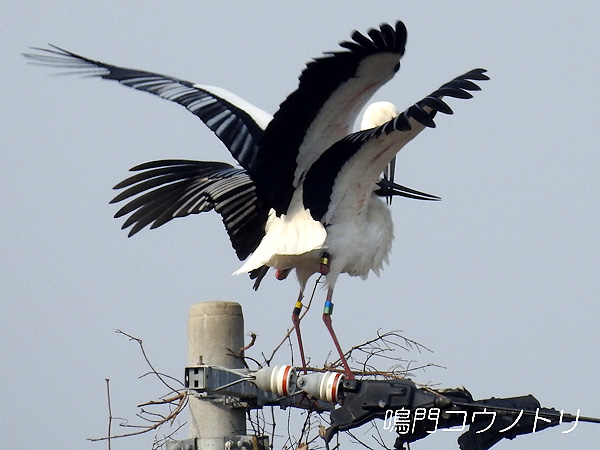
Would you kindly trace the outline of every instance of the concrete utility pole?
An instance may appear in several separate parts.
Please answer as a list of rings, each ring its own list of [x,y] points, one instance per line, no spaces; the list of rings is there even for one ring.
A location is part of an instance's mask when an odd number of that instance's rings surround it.
[[[213,301],[194,304],[190,310],[188,326],[188,366],[214,365],[234,369],[244,369],[243,363],[240,359],[230,355],[230,350],[237,353],[244,345],[244,321],[241,307],[237,302]],[[199,449],[222,449],[224,441],[233,437],[245,434],[245,408],[233,408],[229,405],[224,404],[222,399],[198,398],[190,396],[189,400],[190,420],[190,438],[198,438]]]
[[[270,405],[316,409],[320,411],[332,411],[339,398],[340,388],[343,381],[343,374],[330,372],[309,374],[299,377],[294,367],[288,365],[267,367],[254,371],[247,370],[237,352],[244,347],[244,321],[241,307],[237,302],[213,301],[194,304],[190,310],[188,326],[188,364],[185,377],[189,394],[190,428],[190,439],[166,442],[166,450],[263,450],[269,448],[269,438],[265,435],[246,435],[246,412],[250,409]],[[302,385],[302,392],[297,390],[297,381]],[[306,394],[310,395],[312,400],[307,400]]]

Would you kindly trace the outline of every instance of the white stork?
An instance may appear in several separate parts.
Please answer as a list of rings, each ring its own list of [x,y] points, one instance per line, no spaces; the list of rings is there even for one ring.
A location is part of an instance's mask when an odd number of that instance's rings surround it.
[[[400,149],[426,126],[434,127],[433,119],[437,111],[450,114],[452,110],[440,99],[445,96],[471,98],[467,91],[480,89],[470,80],[487,80],[484,69],[477,69],[453,80],[399,115],[390,104],[375,104],[366,110],[361,132],[350,133],[358,113],[376,90],[394,76],[405,48],[406,30],[401,21],[395,27],[385,24],[369,31],[367,36],[355,31],[350,41],[340,43],[342,50],[330,53],[309,63],[301,75],[298,89],[283,102],[274,117],[223,89],[195,84],[150,72],[122,68],[86,58],[59,48],[38,49],[45,53],[25,55],[39,63],[68,68],[84,74],[100,76],[181,104],[203,121],[227,147],[242,169],[224,163],[175,160],[165,160],[146,163],[131,169],[140,172],[114,187],[127,189],[112,201],[116,202],[137,196],[117,212],[116,217],[131,214],[122,227],[132,226],[130,236],[148,225],[155,228],[175,218],[214,209],[220,213],[238,257],[247,261],[238,272],[264,273],[264,266],[276,267],[280,275],[296,269],[301,288],[293,316],[300,345],[302,361],[305,367],[299,327],[299,314],[303,290],[309,277],[316,272],[326,273],[328,292],[323,318],[343,361],[348,377],[352,376],[331,326],[332,296],[335,283],[341,272],[365,278],[372,269],[377,274],[387,259],[393,235],[389,208],[376,197],[396,195],[431,200],[439,198],[395,184],[381,175]],[[321,263],[324,253],[332,258],[326,264]]]
[[[331,145],[312,162],[303,174],[294,179],[292,195],[287,208],[279,213],[272,209],[266,227],[266,233],[260,244],[237,273],[251,271],[265,265],[277,268],[278,272],[285,273],[295,267],[301,288],[293,318],[300,341],[299,316],[303,291],[309,276],[319,272],[326,276],[327,294],[323,317],[344,366],[347,377],[351,378],[352,374],[331,325],[332,297],[335,284],[339,275],[345,273],[366,279],[371,270],[378,275],[388,257],[393,237],[393,226],[389,208],[375,194],[380,174],[404,146],[425,128],[435,126],[433,119],[437,112],[452,114],[451,108],[441,99],[445,97],[470,98],[469,90],[479,90],[472,80],[487,80],[484,69],[475,69],[447,83],[397,116],[372,128],[349,134]],[[268,127],[265,136],[270,132]]]

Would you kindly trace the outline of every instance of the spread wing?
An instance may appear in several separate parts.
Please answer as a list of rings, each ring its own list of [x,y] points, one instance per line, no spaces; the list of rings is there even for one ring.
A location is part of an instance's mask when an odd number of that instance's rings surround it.
[[[355,31],[352,35],[352,40],[339,44],[344,49],[329,53],[307,64],[299,79],[299,86],[280,106],[266,130],[259,149],[256,174],[257,189],[261,198],[266,198],[278,215],[286,212],[295,189],[311,166],[327,148],[350,133],[357,116],[370,97],[384,84],[393,77],[399,67],[399,61],[405,50],[406,28],[400,20],[395,26],[384,24],[378,29],[370,29],[367,36]]]
[[[202,120],[226,146],[234,158],[250,173],[254,171],[257,152],[257,143],[262,137],[264,130],[271,119],[269,114],[222,88],[200,85],[172,77],[146,71],[120,67],[94,60],[51,45],[49,49],[35,48],[38,53],[28,53],[24,55],[37,64],[66,69],[71,73],[117,81],[123,85],[153,94],[181,105]]]
[[[227,163],[180,160],[160,160],[139,165],[131,169],[138,173],[116,185],[114,189],[126,189],[110,202],[129,201],[115,214],[116,218],[129,215],[123,226],[123,230],[130,227],[129,237],[149,225],[151,229],[159,227],[175,218],[213,210],[220,214],[231,241],[232,246],[240,260],[244,260],[258,245],[264,235],[264,228],[267,218],[267,212],[259,206],[256,197],[254,183],[245,170],[232,167]]]
[[[312,166],[306,176],[303,186],[303,199],[304,207],[310,210],[313,219],[328,224],[343,204],[351,203],[350,211],[354,214],[368,201],[381,172],[398,151],[426,127],[435,127],[434,118],[437,112],[452,114],[452,109],[441,99],[445,96],[466,99],[473,97],[469,91],[481,90],[473,81],[488,79],[484,69],[475,69],[450,81],[428,96],[410,107],[397,117],[379,127],[354,133],[332,145]]]

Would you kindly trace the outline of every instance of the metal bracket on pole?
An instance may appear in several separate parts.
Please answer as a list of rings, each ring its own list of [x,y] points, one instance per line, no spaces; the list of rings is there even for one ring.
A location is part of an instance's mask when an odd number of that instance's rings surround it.
[[[278,366],[258,370],[253,372],[248,370],[234,369],[208,365],[185,367],[185,385],[191,394],[199,398],[228,405],[232,407],[262,408],[264,406],[276,405],[285,408],[291,406],[320,411],[332,411],[335,407],[335,403],[339,398],[339,389],[344,378],[340,374],[328,372],[297,376],[294,368],[290,366]],[[311,386],[315,392],[314,399],[307,399],[306,392],[312,395]],[[298,390],[296,386],[302,386],[304,390]]]
[[[217,366],[205,365],[190,367],[185,367],[185,387],[195,392],[212,393],[223,395],[230,395],[242,398],[250,398],[256,396],[256,387],[246,382],[248,378],[248,371],[236,369],[228,369]]]
[[[197,450],[197,445],[196,438],[192,438],[188,439],[175,441],[166,441],[166,450]]]
[[[176,441],[168,441],[166,444],[166,450],[219,450],[223,449],[228,450],[267,450],[269,447],[269,441],[268,436],[252,436],[243,435],[230,438],[193,438]]]
[[[241,408],[258,407],[276,401],[277,397],[275,393],[262,391],[248,380],[255,379],[249,370],[230,369],[217,366],[204,365],[185,368],[185,385],[190,394],[207,401],[218,403],[229,408]],[[235,436],[221,437],[193,438],[184,440],[167,442],[166,450],[267,450],[269,446],[269,436],[233,435]]]

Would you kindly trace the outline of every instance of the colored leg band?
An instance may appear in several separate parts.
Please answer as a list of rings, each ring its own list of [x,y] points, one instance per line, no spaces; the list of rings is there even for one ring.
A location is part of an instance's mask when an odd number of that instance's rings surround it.
[[[324,310],[324,314],[326,314],[331,315],[333,312],[333,303],[330,301],[325,301]]]
[[[320,267],[319,271],[322,275],[326,275],[329,273],[330,269],[330,255],[328,252],[324,252],[322,255],[320,262]]]
[[[297,301],[293,310],[293,314],[296,316],[299,316],[301,312],[303,305],[301,301]]]

